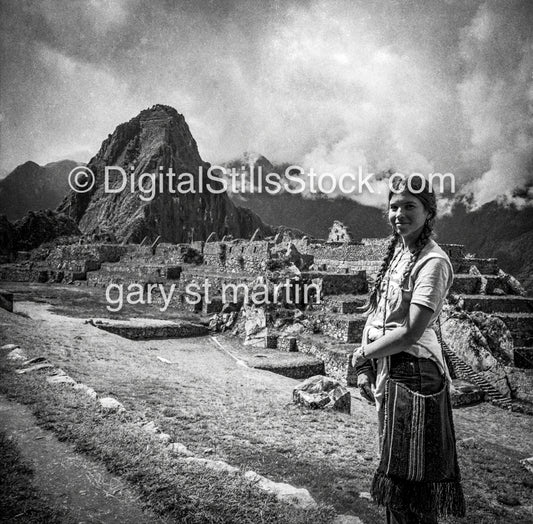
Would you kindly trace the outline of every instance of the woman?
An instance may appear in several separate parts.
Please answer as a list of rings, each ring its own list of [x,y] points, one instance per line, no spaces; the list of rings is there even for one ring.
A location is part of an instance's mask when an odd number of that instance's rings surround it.
[[[449,393],[450,378],[434,328],[453,278],[453,271],[448,255],[430,238],[437,208],[435,196],[426,180],[414,174],[408,181],[396,176],[391,184],[388,215],[393,234],[367,306],[369,314],[363,334],[362,346],[354,352],[352,362],[358,373],[358,384],[362,396],[377,406],[381,460],[372,485],[372,496],[377,503],[386,506],[388,523],[406,523],[435,524],[439,515],[464,515],[465,510],[455,447],[455,439]]]

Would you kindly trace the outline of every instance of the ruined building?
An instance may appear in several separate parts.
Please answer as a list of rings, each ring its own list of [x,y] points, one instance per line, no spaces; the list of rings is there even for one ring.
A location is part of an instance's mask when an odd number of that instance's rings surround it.
[[[172,307],[211,316],[211,328],[241,336],[246,343],[270,350],[306,352],[320,358],[318,368],[304,370],[287,367],[278,371],[295,377],[324,372],[349,384],[354,383],[349,358],[360,342],[365,319],[357,310],[364,303],[385,252],[386,238],[365,238],[355,243],[353,235],[336,219],[326,239],[316,239],[285,228],[271,229],[252,212],[235,206],[224,192],[208,192],[197,175],[198,192],[156,191],[152,199],[140,199],[140,189],[106,193],[105,166],[116,165],[138,181],[143,172],[172,168],[177,173],[207,170],[183,117],[172,108],[157,105],[116,128],[87,166],[95,173],[95,186],[86,193],[71,193],[60,206],[60,211],[70,217],[70,222],[57,230],[71,234],[79,229],[84,235],[44,244],[35,250],[22,249],[18,233],[8,222],[0,226],[0,235],[12,247],[1,256],[12,263],[0,265],[0,279],[11,281],[62,282],[106,288],[109,284],[174,285],[179,291]],[[459,392],[456,402],[483,397],[504,406],[517,406],[516,400],[533,406],[533,299],[526,296],[519,282],[499,269],[497,260],[465,256],[461,245],[442,245],[452,262],[456,276],[442,316],[442,336],[447,343],[446,356],[456,378]],[[266,300],[259,304],[245,294],[251,289]],[[199,301],[189,301],[191,286],[198,291]],[[59,223],[58,217],[50,216],[44,223]]]

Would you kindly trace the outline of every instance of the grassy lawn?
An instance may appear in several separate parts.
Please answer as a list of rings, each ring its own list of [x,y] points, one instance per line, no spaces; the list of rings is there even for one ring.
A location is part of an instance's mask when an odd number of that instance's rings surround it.
[[[52,507],[46,499],[33,484],[33,471],[30,465],[24,461],[16,444],[13,440],[7,437],[5,433],[0,432],[0,462],[1,466],[0,483],[0,491],[2,495],[0,499],[0,522],[14,522],[58,524],[68,522],[63,512],[58,508]]]
[[[158,512],[191,522],[330,522],[333,508],[338,512],[358,514],[366,523],[383,522],[383,513],[358,494],[368,490],[377,463],[375,457],[375,415],[371,407],[354,400],[351,415],[306,410],[291,404],[291,392],[298,381],[261,371],[240,367],[207,337],[199,339],[131,341],[99,330],[80,321],[95,313],[99,298],[96,290],[61,291],[62,295],[47,288],[54,301],[70,306],[72,318],[57,317],[37,305],[23,308],[30,318],[0,311],[0,344],[15,342],[24,347],[30,356],[44,355],[78,381],[86,383],[103,396],[115,396],[128,410],[122,416],[101,414],[94,402],[64,386],[47,386],[42,376],[13,375],[12,366],[2,362],[1,391],[31,406],[41,423],[76,445],[78,449],[104,462],[108,468],[140,488],[147,504]],[[531,520],[531,474],[520,468],[519,459],[533,455],[532,418],[484,404],[455,411],[458,438],[473,437],[476,446],[459,450],[469,514],[467,518],[447,522],[527,522]],[[195,469],[170,456],[156,440],[141,429],[140,424],[153,419],[159,427],[198,456],[224,460],[245,470],[251,469],[271,479],[307,488],[322,507],[309,513],[286,506],[232,476]],[[521,505],[514,507],[497,500],[503,495],[517,498]],[[82,300],[70,300],[68,293],[77,294],[88,293],[86,310]],[[236,340],[221,338],[221,343],[235,351],[239,350]],[[156,356],[172,361],[172,365],[159,361]]]

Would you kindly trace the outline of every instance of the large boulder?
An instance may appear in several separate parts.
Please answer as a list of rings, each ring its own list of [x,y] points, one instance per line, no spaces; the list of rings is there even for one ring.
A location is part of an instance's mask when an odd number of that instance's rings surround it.
[[[512,352],[508,345],[509,333],[503,322],[490,315],[478,314],[470,314],[447,307],[443,309],[442,322],[442,333],[444,341],[457,355],[461,359],[479,373],[498,390],[503,394],[510,397],[511,393],[504,364],[508,362],[509,356]],[[498,344],[502,344],[503,349],[496,349]]]
[[[312,409],[321,409],[323,408],[332,409],[346,413],[350,413],[351,405],[351,397],[349,391],[336,380],[326,376],[318,375],[309,378],[293,389],[293,402],[301,404]]]

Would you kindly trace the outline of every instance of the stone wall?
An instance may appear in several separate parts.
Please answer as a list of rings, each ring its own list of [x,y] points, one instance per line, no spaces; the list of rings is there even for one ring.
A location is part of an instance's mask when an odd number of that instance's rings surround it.
[[[238,273],[244,272],[249,273],[257,273],[264,271],[266,261],[270,260],[272,243],[264,240],[255,241],[243,240],[239,240],[241,239],[228,242],[209,242],[204,245],[203,251],[204,265],[214,270]]]

